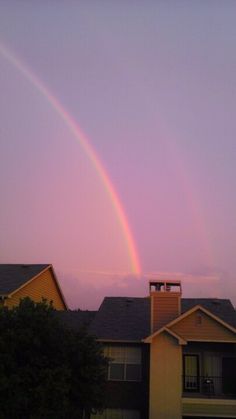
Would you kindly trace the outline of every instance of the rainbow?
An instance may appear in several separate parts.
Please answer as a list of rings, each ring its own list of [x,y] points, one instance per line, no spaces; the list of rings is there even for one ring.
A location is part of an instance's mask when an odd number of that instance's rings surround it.
[[[103,185],[110,199],[120,224],[127,248],[130,261],[132,274],[140,276],[141,270],[138,254],[128,220],[121,202],[113,184],[108,175],[96,152],[83,132],[80,127],[58,100],[45,85],[20,59],[1,43],[0,44],[0,54],[20,72],[41,94],[48,102],[58,115],[59,115],[75,138],[80,144],[82,148],[91,162],[100,178]]]

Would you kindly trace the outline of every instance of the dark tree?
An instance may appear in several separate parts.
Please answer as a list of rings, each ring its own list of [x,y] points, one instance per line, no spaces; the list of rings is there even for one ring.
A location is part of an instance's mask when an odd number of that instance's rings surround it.
[[[2,308],[0,310],[0,419],[71,419],[84,417],[91,412],[92,407],[99,410],[103,407],[104,389],[107,361],[103,356],[101,347],[92,336],[88,335],[83,328],[78,332],[69,329],[58,319],[52,306],[43,301],[42,303],[35,303],[27,297],[20,302],[19,306],[12,309]]]

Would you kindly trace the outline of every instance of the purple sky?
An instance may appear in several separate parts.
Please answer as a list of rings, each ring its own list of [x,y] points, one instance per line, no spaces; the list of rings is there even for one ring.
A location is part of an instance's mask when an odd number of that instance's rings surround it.
[[[235,274],[236,270],[236,163],[236,1],[229,1],[104,1],[0,1],[0,43],[19,59],[53,94],[85,133],[109,175],[123,205],[137,249],[142,270],[140,279],[132,276],[129,254],[116,212],[100,178],[87,154],[62,120],[38,89],[1,53],[0,58],[0,185],[1,195],[0,218],[0,263],[53,263],[70,307],[96,308],[105,295],[147,295],[147,278],[160,276],[183,279],[185,296],[228,297],[236,304]]]

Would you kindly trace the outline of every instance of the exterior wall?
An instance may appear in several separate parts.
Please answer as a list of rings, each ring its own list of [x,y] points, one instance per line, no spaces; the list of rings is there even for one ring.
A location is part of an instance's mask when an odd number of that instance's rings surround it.
[[[149,386],[149,345],[145,344],[142,344],[142,378],[140,382],[118,381],[108,381],[106,388],[106,408],[113,409],[125,409],[138,410],[140,413],[140,418],[144,419],[148,419]]]
[[[179,322],[173,325],[171,329],[179,335],[188,340],[209,341],[209,342],[214,341],[236,341],[236,335],[232,332],[216,321],[208,316],[200,310],[198,310],[187,317],[186,317]]]
[[[59,291],[53,276],[51,269],[49,268],[29,283],[27,284],[5,301],[5,305],[10,308],[19,304],[20,299],[24,298],[28,296],[29,297],[36,302],[41,302],[43,297],[48,300],[53,302],[54,308],[58,310],[65,310],[66,308],[62,299]]]
[[[200,417],[204,416],[214,418],[212,419],[219,418],[236,418],[236,400],[226,400],[210,399],[182,398],[183,408],[183,414],[185,418],[185,416]]]
[[[161,292],[155,291],[157,292],[151,292],[150,297],[151,295],[151,329],[152,333],[154,332],[174,319],[180,314],[180,300],[181,294],[173,292]]]
[[[165,333],[162,333],[152,340],[150,351],[150,394],[149,419],[182,419],[182,405],[181,401],[182,393],[182,347],[178,344],[177,340]]]

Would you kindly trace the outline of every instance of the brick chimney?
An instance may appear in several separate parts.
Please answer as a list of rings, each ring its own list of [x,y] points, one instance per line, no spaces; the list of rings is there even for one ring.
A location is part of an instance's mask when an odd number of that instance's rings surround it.
[[[149,281],[149,285],[151,305],[151,333],[153,333],[177,317],[181,314],[181,281],[171,281],[169,280],[165,281],[153,280]]]

